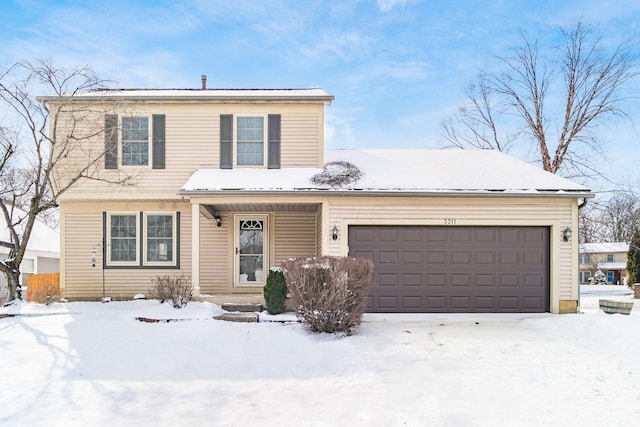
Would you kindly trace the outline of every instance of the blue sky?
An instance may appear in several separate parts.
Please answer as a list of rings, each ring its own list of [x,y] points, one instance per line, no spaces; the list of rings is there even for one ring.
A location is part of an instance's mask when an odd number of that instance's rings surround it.
[[[59,0],[4,0],[0,9],[0,67],[22,59],[48,57],[58,65],[90,65],[102,77],[116,81],[119,87],[169,88],[199,87],[201,74],[208,74],[208,88],[322,87],[335,96],[334,104],[327,108],[327,147],[439,148],[444,144],[439,125],[464,101],[464,86],[476,75],[479,68],[491,66],[496,56],[519,44],[521,31],[539,32],[549,38],[557,34],[558,28],[580,20],[606,32],[606,42],[616,43],[640,30],[640,2],[579,0],[552,1],[394,0],[328,1],[131,0],[89,1]],[[613,124],[605,131],[609,166],[616,173],[628,167],[630,158],[640,162],[639,132],[629,122]],[[629,110],[639,118],[637,102]]]

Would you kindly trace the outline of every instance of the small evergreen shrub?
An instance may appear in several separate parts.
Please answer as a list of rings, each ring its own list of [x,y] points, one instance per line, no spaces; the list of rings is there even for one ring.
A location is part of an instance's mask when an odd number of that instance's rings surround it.
[[[354,328],[360,324],[366,305],[367,292],[372,280],[373,268],[373,263],[367,259],[343,257],[292,258],[283,262],[282,266],[292,301],[299,317],[307,329],[313,332],[342,333],[351,334]]]
[[[279,314],[285,311],[285,304],[287,292],[287,288],[284,274],[281,268],[277,267],[272,267],[269,271],[266,283],[263,289],[267,312],[271,314]]]
[[[636,283],[640,283],[640,230],[636,227],[634,230],[630,243],[629,248],[627,255],[627,273],[628,271],[627,286],[633,289],[633,285]]]
[[[151,285],[149,289],[149,293],[152,298],[159,300],[161,304],[166,301],[170,301],[174,308],[182,308],[186,306],[191,299],[193,294],[193,285],[190,277],[183,274],[171,276],[167,275],[154,277],[151,281]]]

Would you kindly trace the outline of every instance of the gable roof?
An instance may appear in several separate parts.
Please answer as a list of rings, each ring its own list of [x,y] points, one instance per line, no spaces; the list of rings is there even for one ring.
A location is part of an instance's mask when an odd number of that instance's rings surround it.
[[[180,195],[194,195],[236,191],[243,192],[253,191],[260,192],[294,192],[315,190],[358,193],[367,192],[438,194],[483,194],[538,195],[560,194],[571,197],[594,197],[588,188],[548,172],[505,154],[491,150],[412,150],[390,149],[350,149],[346,150],[327,150],[324,157],[327,163],[340,161],[352,163],[362,172],[362,177],[351,184],[339,187],[315,184],[310,179],[315,175],[321,173],[323,169],[311,168],[292,168],[275,170],[242,168],[232,169],[198,169],[179,191]]]

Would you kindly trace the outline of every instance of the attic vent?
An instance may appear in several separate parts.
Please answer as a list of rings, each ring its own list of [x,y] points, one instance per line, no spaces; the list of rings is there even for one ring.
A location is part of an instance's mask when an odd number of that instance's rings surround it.
[[[364,174],[352,163],[344,161],[336,161],[325,164],[324,168],[322,172],[313,176],[311,180],[314,184],[319,185],[337,187],[343,187],[357,182]]]

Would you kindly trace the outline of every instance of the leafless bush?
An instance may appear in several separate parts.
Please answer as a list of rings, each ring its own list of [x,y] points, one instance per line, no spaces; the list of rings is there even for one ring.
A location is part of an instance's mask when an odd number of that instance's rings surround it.
[[[336,161],[325,164],[322,172],[313,176],[311,179],[314,184],[319,185],[328,185],[334,187],[342,187],[357,182],[363,175],[362,171],[352,163],[344,161]]]
[[[173,276],[166,275],[154,277],[151,281],[151,286],[149,289],[149,293],[152,298],[158,300],[162,303],[170,300],[174,308],[184,308],[192,298],[193,290],[192,282],[190,277],[189,277],[182,274]]]
[[[341,332],[350,334],[354,328],[360,324],[363,313],[366,307],[366,299],[373,272],[373,263],[367,259],[340,257],[317,257],[315,258],[297,258],[284,261],[282,265],[292,301],[298,315],[307,328],[313,332],[325,332],[332,333]]]
[[[44,304],[48,305],[52,303],[60,300],[61,296],[59,285],[50,283],[46,283],[34,290],[31,297],[33,301],[40,304]]]

